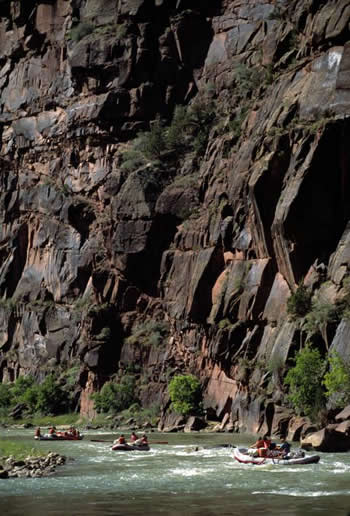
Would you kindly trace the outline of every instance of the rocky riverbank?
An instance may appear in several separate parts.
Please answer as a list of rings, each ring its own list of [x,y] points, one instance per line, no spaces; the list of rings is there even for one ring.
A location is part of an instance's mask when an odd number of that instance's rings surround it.
[[[29,478],[48,476],[54,474],[57,466],[65,465],[66,461],[66,457],[56,453],[50,452],[47,456],[41,457],[30,456],[24,459],[17,459],[11,456],[9,457],[0,457],[0,479],[31,477]]]

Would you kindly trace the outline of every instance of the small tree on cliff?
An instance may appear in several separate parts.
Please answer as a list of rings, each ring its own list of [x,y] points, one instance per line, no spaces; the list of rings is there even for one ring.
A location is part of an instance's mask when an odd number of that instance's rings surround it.
[[[183,415],[187,415],[191,414],[200,413],[202,409],[201,405],[202,399],[201,386],[199,381],[194,375],[180,375],[174,377],[169,384],[168,389],[170,398],[172,402],[172,406],[175,411]]]
[[[289,370],[284,382],[285,385],[289,386],[289,398],[298,413],[303,413],[314,420],[317,416],[318,412],[325,406],[325,399],[324,392],[322,388],[322,381],[325,370],[326,361],[322,359],[319,350],[307,346],[296,354],[295,366]]]
[[[295,292],[288,298],[287,303],[287,311],[291,319],[295,321],[306,316],[306,314],[310,311],[311,307],[311,293],[308,288],[304,284],[300,284],[297,288]]]

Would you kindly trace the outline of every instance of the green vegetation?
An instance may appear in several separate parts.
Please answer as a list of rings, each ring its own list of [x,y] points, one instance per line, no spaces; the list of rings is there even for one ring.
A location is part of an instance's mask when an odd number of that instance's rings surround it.
[[[94,401],[97,412],[101,412],[108,413],[106,412],[117,413],[129,408],[133,404],[137,402],[135,394],[135,377],[131,375],[126,375],[121,378],[120,383],[108,382],[104,384],[100,392],[96,393],[91,396]]]
[[[81,39],[90,34],[94,31],[94,27],[91,23],[81,22],[70,30],[68,34],[68,39],[70,39],[75,42],[79,42]]]
[[[48,375],[41,384],[37,384],[32,376],[20,377],[12,384],[0,384],[0,415],[5,418],[15,406],[20,403],[25,405],[24,413],[28,416],[36,414],[46,414],[55,415],[67,412],[71,409],[71,391],[72,385],[71,381],[62,382],[62,384],[58,382],[54,375]]]
[[[202,402],[201,386],[199,381],[194,375],[178,375],[171,380],[168,386],[169,395],[172,402],[172,406],[175,411],[183,415],[196,414],[201,413],[202,409],[201,401]]]
[[[311,293],[307,287],[302,284],[300,284],[294,293],[292,293],[287,302],[287,311],[289,315],[292,320],[296,320],[303,317],[310,311],[311,307]]]
[[[234,119],[229,121],[227,127],[227,129],[231,132],[233,137],[237,139],[239,139],[242,133],[242,125],[246,118],[248,110],[247,106],[243,106],[245,107],[243,108],[237,112],[235,117]]]
[[[338,353],[334,352],[329,355],[329,370],[325,373],[323,383],[326,389],[326,395],[332,406],[340,408],[343,408],[350,403],[350,364],[343,360]]]
[[[240,97],[246,97],[250,96],[253,91],[257,89],[264,83],[265,79],[265,69],[260,67],[249,67],[244,64],[239,64],[234,70],[234,75],[233,77],[236,84],[236,90]]]
[[[289,387],[289,399],[298,413],[303,413],[312,419],[315,420],[319,411],[325,406],[325,398],[322,386],[322,380],[325,370],[326,362],[321,356],[319,350],[307,346],[297,353],[295,359],[295,366],[289,370],[283,383]]]
[[[46,451],[42,449],[39,449],[30,445],[26,445],[22,443],[15,442],[2,439],[0,443],[0,457],[3,458],[12,456],[14,458],[18,460],[24,459],[28,457],[38,457],[46,455]],[[1,465],[1,459],[0,462]]]
[[[127,34],[127,27],[126,23],[121,23],[123,24],[106,24],[101,26],[95,27],[97,28],[93,31],[98,35],[104,35],[106,34],[115,36],[116,40],[120,40],[124,39]]]
[[[147,408],[141,408],[138,403],[134,403],[127,409],[121,412],[120,415],[124,420],[129,420],[127,419],[133,418],[137,426],[141,427],[145,422],[149,422],[153,426],[157,425],[159,418],[160,408],[160,404],[155,404]]]
[[[66,34],[67,39],[76,42],[78,42],[88,35],[93,34],[94,38],[100,38],[105,35],[112,37],[118,41],[123,40],[126,36],[128,31],[127,24],[125,23],[118,24],[112,23],[96,26],[95,24],[88,21],[85,21],[77,23],[78,19],[75,19],[75,24]]]
[[[327,349],[329,348],[328,341],[327,330],[327,326],[332,323],[334,323],[339,319],[338,308],[334,305],[316,300],[312,302],[312,303],[310,312],[306,315],[305,319],[305,323],[303,325],[303,330],[307,332],[308,335],[312,335],[320,333],[326,345]]]
[[[189,107],[179,106],[175,108],[173,119],[169,127],[166,127],[159,117],[152,123],[149,131],[140,133],[132,143],[131,147],[123,153],[121,168],[130,172],[150,162],[154,163],[168,161],[177,161],[182,158],[184,153],[193,151],[198,155],[203,155],[206,149],[209,133],[215,118],[214,108],[210,102],[198,102]]]
[[[218,328],[222,330],[230,329],[234,326],[232,322],[227,318],[224,318],[218,322]]]
[[[18,306],[18,303],[16,299],[14,298],[8,298],[4,299],[0,299],[0,308],[2,308],[5,310],[11,311]]]
[[[111,337],[111,329],[108,327],[103,327],[99,334],[95,336],[95,339],[101,341],[109,341]]]
[[[153,346],[157,347],[163,345],[169,334],[169,324],[164,321],[149,320],[149,321],[135,325],[133,329],[132,334],[125,340],[129,344],[134,344],[138,343],[142,346]]]

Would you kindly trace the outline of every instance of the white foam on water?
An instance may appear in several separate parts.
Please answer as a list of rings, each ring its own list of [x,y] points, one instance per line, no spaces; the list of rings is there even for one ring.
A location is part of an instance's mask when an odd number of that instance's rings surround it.
[[[348,495],[350,491],[316,491],[294,490],[284,490],[282,489],[280,490],[253,491],[252,494],[255,495],[268,494],[284,496],[313,498],[316,497],[324,497],[340,495]]]
[[[209,473],[214,472],[215,472],[215,468],[191,468],[186,470],[181,468],[176,468],[169,470],[168,474],[172,475],[176,475],[184,477],[204,476]]]

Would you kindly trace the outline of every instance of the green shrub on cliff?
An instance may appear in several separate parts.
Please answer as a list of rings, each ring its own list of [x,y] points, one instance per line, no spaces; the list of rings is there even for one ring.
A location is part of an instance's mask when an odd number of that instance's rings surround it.
[[[181,152],[189,146],[188,137],[188,127],[190,122],[187,109],[185,106],[176,106],[171,124],[167,130],[166,141],[167,139],[167,145],[170,150],[177,152]]]
[[[68,34],[68,39],[70,39],[75,42],[79,42],[81,39],[90,34],[94,31],[94,27],[91,23],[81,22],[70,30]]]
[[[133,141],[130,147],[123,152],[121,168],[129,172],[133,171],[149,162],[158,162],[178,161],[182,159],[185,153],[194,151],[197,155],[201,155],[205,152],[211,128],[215,119],[215,111],[211,102],[198,101],[189,107],[181,106],[177,106],[174,111],[174,116],[168,128],[158,116],[152,124],[149,131],[141,132]]]
[[[295,292],[291,294],[287,301],[287,311],[293,321],[303,317],[310,311],[311,307],[311,292],[307,288],[307,287],[302,284],[297,287]]]
[[[196,414],[201,413],[202,409],[201,403],[202,399],[201,386],[199,381],[194,375],[178,375],[171,380],[168,387],[169,395],[172,402],[172,406],[175,411],[183,415]]]
[[[317,300],[312,302],[311,310],[307,314],[305,318],[305,322],[303,325],[303,330],[307,332],[308,336],[320,333],[325,343],[328,351],[328,340],[327,329],[329,325],[338,321],[339,317],[338,311],[338,307],[333,304]]]
[[[240,97],[250,97],[253,91],[259,88],[264,82],[265,71],[263,68],[255,67],[249,67],[245,64],[241,63],[234,68],[234,73],[233,78],[235,82],[236,86],[236,90]]]
[[[91,396],[94,401],[97,412],[120,412],[128,408],[137,401],[135,394],[135,377],[131,375],[124,375],[121,380],[120,383],[110,382],[105,383],[99,393],[96,393]]]
[[[289,393],[288,397],[294,407],[298,413],[303,413],[312,419],[316,419],[317,413],[325,406],[325,397],[322,385],[322,381],[325,370],[326,361],[322,359],[319,350],[307,346],[297,353],[295,359],[295,366],[289,370],[284,380],[284,384],[289,387]]]
[[[151,125],[150,131],[142,132],[133,141],[131,147],[123,153],[121,168],[130,172],[147,164],[147,163],[156,161],[160,159],[162,152],[166,151],[165,130],[163,124],[159,117]]]
[[[338,353],[334,352],[329,355],[329,370],[325,373],[323,383],[326,389],[326,395],[330,403],[333,407],[344,408],[350,401],[350,364],[344,360],[342,358]]]
[[[127,343],[132,345],[137,343],[143,346],[155,346],[157,347],[163,344],[167,338],[169,334],[169,324],[164,321],[150,320],[145,322],[137,324],[132,328],[132,333],[126,340]]]

